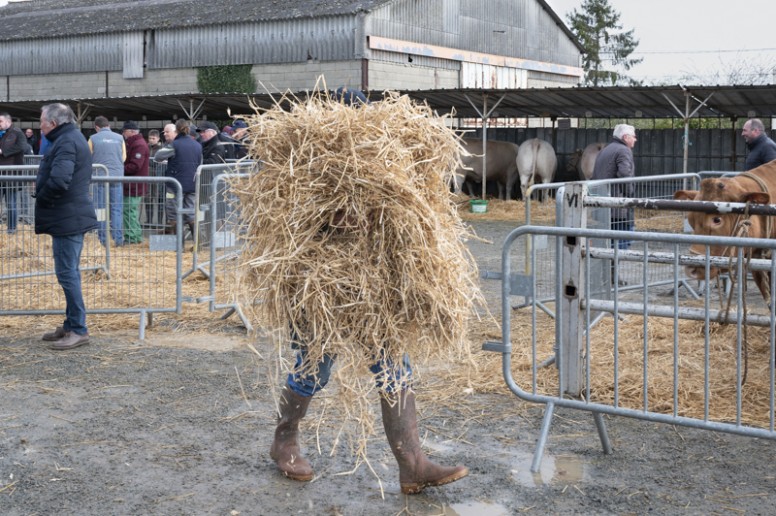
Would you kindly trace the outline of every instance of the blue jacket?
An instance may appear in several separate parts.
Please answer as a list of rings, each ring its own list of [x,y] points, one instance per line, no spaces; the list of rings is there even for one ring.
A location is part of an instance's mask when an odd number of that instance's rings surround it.
[[[57,127],[47,134],[50,145],[40,163],[36,183],[35,233],[56,236],[64,236],[85,233],[98,227],[95,211],[89,193],[92,170],[91,153],[85,138],[72,122]]]
[[[763,133],[750,143],[747,143],[747,147],[749,148],[749,152],[746,157],[744,169],[746,171],[750,170],[776,159],[776,143],[764,134]]]
[[[175,178],[181,185],[184,193],[191,193],[195,192],[195,180],[196,170],[202,162],[202,146],[196,141],[189,136],[184,134],[179,134],[172,143],[174,154],[168,158],[168,162],[165,176]]]

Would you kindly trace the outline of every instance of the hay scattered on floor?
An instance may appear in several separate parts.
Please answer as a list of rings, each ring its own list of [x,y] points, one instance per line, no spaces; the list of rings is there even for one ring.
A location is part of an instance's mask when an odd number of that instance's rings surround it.
[[[667,414],[675,412],[680,416],[704,419],[705,411],[703,396],[706,379],[704,373],[703,322],[680,320],[678,324],[678,378],[677,399],[674,407],[674,328],[672,319],[650,317],[647,323],[648,341],[646,353],[647,375],[646,405],[650,411]],[[736,418],[736,340],[735,325],[713,324],[710,329],[709,370],[709,421],[734,422]],[[644,384],[644,333],[643,318],[629,314],[618,324],[618,403],[620,407],[643,410],[645,405]],[[747,381],[743,387],[741,423],[768,429],[770,412],[770,364],[768,328],[750,327],[748,331],[749,353]],[[591,346],[591,401],[610,405],[614,404],[614,320],[606,317],[590,330]],[[517,384],[526,391],[531,392],[532,366],[531,320],[530,309],[517,311],[512,321],[512,374]],[[451,381],[468,385],[477,392],[504,392],[506,388],[501,372],[501,355],[494,353],[476,355],[476,377],[468,371],[452,372]],[[553,356],[555,341],[555,321],[540,311],[537,316],[536,364],[542,363]],[[558,371],[554,364],[536,371],[537,394],[558,395]],[[472,342],[475,347],[485,340],[501,340],[500,329],[487,324],[471,333]]]

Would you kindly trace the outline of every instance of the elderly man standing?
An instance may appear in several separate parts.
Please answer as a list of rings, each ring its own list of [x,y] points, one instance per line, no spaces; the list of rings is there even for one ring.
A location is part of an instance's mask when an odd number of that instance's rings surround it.
[[[776,159],[776,143],[764,133],[765,129],[764,124],[758,119],[750,119],[744,125],[742,131],[742,135],[749,150],[745,162],[744,170],[747,171]]]
[[[182,188],[182,206],[188,211],[194,211],[196,199],[196,170],[202,162],[202,146],[189,135],[190,125],[186,120],[180,119],[174,124],[165,125],[164,132],[168,144],[157,152],[154,157],[155,162],[167,161],[166,177],[175,178],[180,184]],[[165,214],[167,224],[165,234],[176,234],[177,216],[177,206],[176,202],[177,188],[173,185],[167,183],[166,188]],[[194,236],[195,222],[194,215],[184,214],[183,221],[190,229]]]
[[[614,127],[612,140],[598,155],[595,162],[592,179],[596,180],[605,179],[612,179],[633,178],[635,174],[634,160],[632,150],[637,140],[634,127],[626,124],[620,124]],[[633,210],[628,208],[612,208],[611,213],[611,229],[617,231],[632,231],[634,224]],[[610,191],[612,197],[633,197],[635,190],[634,184],[630,181],[613,184]],[[631,240],[621,239],[618,242],[618,249],[626,249],[630,248]]]
[[[18,129],[13,127],[11,116],[3,111],[0,115],[0,165],[5,166],[23,165],[24,161],[24,153],[26,148],[27,142],[25,135]],[[17,197],[23,184],[16,182],[0,183],[0,197],[5,197],[5,201],[7,210],[7,234],[14,234],[17,229]]]
[[[64,292],[66,304],[64,323],[52,332],[43,335],[43,340],[51,342],[50,348],[56,350],[68,350],[87,344],[89,339],[86,323],[86,311],[81,288],[80,259],[85,233],[98,227],[95,211],[89,193],[92,169],[92,157],[86,140],[76,125],[73,111],[66,105],[57,103],[43,106],[40,121],[41,132],[50,142],[50,147],[40,164],[36,182],[35,234],[51,234],[55,271],[58,281]]]
[[[126,121],[122,128],[122,132],[126,145],[126,159],[124,163],[124,177],[147,177],[149,173],[149,147],[140,132],[138,122]],[[123,216],[124,244],[135,244],[142,243],[143,239],[140,223],[140,205],[147,192],[147,183],[123,183]]]
[[[93,163],[103,165],[107,168],[109,177],[122,177],[124,173],[124,162],[126,158],[126,146],[122,136],[112,131],[108,119],[103,116],[97,116],[94,122],[96,133],[90,137],[88,143],[93,155]],[[116,246],[123,246],[123,187],[121,183],[110,183],[109,188],[109,195],[110,199],[109,206],[111,235]],[[105,208],[105,193],[104,186],[98,185],[96,197],[96,204],[99,209]],[[98,232],[99,240],[103,245],[107,245],[106,226],[105,222],[100,222],[100,227]]]

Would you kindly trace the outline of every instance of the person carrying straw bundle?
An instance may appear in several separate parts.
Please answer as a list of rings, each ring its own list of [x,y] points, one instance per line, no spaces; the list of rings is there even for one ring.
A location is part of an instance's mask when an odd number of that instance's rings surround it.
[[[348,387],[342,391],[350,393],[360,389],[354,369],[370,371],[379,394],[384,431],[399,468],[401,491],[408,495],[465,478],[470,471],[464,466],[442,466],[431,461],[420,447],[410,354],[449,359],[451,349],[465,349],[465,321],[479,295],[476,285],[476,267],[462,241],[466,233],[452,202],[449,185],[459,154],[458,138],[425,106],[414,105],[408,98],[387,94],[384,100],[369,105],[362,92],[340,89],[334,98],[319,90],[304,101],[284,97],[275,107],[249,120],[250,155],[262,161],[262,168],[245,182],[234,184],[247,225],[245,251],[250,272],[245,282],[263,303],[257,305],[276,328],[289,328],[296,356],[278,400],[279,419],[269,454],[283,474],[297,481],[312,481],[314,468],[301,452],[298,430],[314,395],[328,384],[336,357],[338,379]]]

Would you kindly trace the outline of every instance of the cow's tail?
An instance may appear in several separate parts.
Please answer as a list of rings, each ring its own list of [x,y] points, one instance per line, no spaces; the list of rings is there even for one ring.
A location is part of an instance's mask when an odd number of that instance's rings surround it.
[[[537,162],[541,145],[540,139],[533,139],[532,144],[533,150],[532,155],[531,174],[530,184],[534,184],[536,182],[537,166]]]

